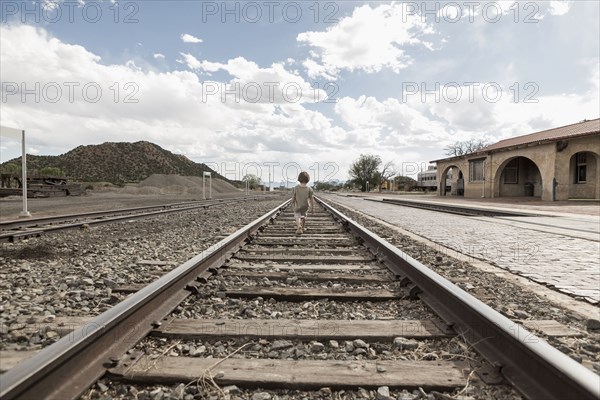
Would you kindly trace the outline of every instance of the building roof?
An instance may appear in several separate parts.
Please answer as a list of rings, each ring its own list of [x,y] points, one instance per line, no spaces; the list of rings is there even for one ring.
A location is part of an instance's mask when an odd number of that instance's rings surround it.
[[[576,137],[600,133],[600,118],[592,120],[585,120],[581,122],[561,127],[555,128],[502,140],[498,142],[487,146],[473,153],[436,160],[434,162],[445,160],[458,159],[470,156],[488,153],[521,146],[526,145],[535,145],[547,142],[569,139]]]
[[[585,120],[578,123],[556,128],[503,140],[479,150],[478,152],[485,152],[534,143],[538,144],[542,142],[551,141],[556,141],[600,132],[600,119],[596,119],[594,120]]]

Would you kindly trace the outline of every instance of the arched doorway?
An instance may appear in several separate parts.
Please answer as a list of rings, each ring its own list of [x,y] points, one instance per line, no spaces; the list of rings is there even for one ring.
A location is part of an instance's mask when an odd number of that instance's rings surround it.
[[[576,153],[571,157],[569,165],[569,198],[574,199],[598,199],[598,155],[592,152],[586,151]]]
[[[540,170],[536,163],[527,157],[519,156],[506,160],[496,173],[495,180],[498,186],[498,193],[500,197],[536,197],[541,198],[543,191],[543,182]]]
[[[441,175],[442,179],[439,185],[440,190],[439,191],[440,195],[445,196],[464,196],[464,176],[462,172],[459,167],[453,165],[448,167],[443,171]]]

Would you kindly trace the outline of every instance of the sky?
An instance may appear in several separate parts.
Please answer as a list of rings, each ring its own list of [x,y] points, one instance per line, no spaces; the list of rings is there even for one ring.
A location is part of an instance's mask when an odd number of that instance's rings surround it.
[[[81,145],[145,140],[209,166],[232,180],[251,173],[275,183],[294,182],[301,169],[310,172],[313,181],[347,180],[350,164],[362,154],[379,155],[383,162],[393,161],[400,174],[413,176],[432,160],[445,158],[444,147],[456,142],[475,138],[495,141],[599,117],[600,5],[598,1],[461,1],[375,2],[349,1],[223,1],[1,0],[0,5],[0,125],[26,130],[28,154],[59,155]],[[0,162],[20,156],[20,142],[12,137],[1,137]]]

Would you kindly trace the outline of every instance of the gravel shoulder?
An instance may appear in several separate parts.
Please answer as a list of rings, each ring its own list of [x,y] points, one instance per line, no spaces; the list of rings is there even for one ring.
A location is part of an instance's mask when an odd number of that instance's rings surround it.
[[[64,231],[15,243],[2,243],[0,261],[0,350],[35,350],[49,345],[59,338],[53,331],[30,335],[23,334],[20,318],[40,316],[49,321],[56,317],[71,316],[95,316],[105,311],[123,299],[126,295],[112,292],[115,287],[136,284],[148,284],[217,242],[224,236],[230,234],[283,202],[283,198],[244,202],[179,213],[174,213],[146,219],[99,226],[77,231]]]
[[[549,337],[540,332],[535,332],[537,336],[548,341],[552,345],[600,375],[600,308],[581,302],[573,301],[580,304],[581,309],[592,310],[582,315],[575,309],[563,307],[560,303],[550,301],[541,294],[533,291],[528,287],[488,271],[483,271],[474,263],[462,260],[447,252],[439,251],[439,246],[434,248],[399,232],[384,222],[338,203],[334,199],[326,197],[326,201],[332,202],[337,209],[382,237],[411,256],[505,316],[517,322],[532,320],[554,320],[581,333],[582,337]]]

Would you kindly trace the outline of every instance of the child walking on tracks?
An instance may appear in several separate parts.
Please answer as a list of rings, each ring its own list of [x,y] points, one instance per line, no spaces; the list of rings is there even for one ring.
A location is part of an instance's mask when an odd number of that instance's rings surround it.
[[[299,174],[298,179],[299,185],[294,188],[292,192],[292,205],[297,227],[296,234],[301,235],[305,228],[306,215],[310,204],[310,211],[314,212],[314,206],[313,189],[307,186],[310,179],[309,173],[303,171]]]

